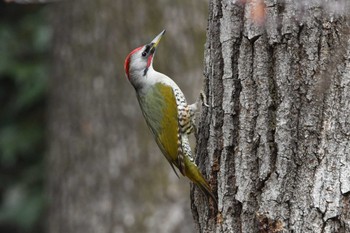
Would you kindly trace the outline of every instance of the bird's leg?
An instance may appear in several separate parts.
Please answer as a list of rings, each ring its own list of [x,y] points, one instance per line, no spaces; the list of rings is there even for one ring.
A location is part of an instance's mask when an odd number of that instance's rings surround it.
[[[198,109],[199,101],[198,99],[196,102],[190,105],[189,106],[190,113],[191,117],[192,117],[198,112],[199,108]],[[205,107],[209,107],[208,103],[207,102],[207,98],[203,91],[201,91],[200,94],[200,101]]]
[[[202,102],[200,103],[206,107],[210,107],[209,106],[207,102],[207,98],[203,91],[201,91],[199,100],[198,100],[194,103],[190,105],[188,105],[190,113],[191,121],[191,122],[193,129],[191,132],[197,132],[196,122],[196,118],[195,116],[196,114],[199,110],[199,103]]]
[[[198,101],[196,101],[196,102],[190,105],[188,105],[191,118],[193,118],[193,116],[197,113],[199,109],[198,108]]]

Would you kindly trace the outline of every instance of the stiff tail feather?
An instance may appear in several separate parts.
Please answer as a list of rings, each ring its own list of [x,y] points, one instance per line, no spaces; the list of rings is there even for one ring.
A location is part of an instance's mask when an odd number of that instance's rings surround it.
[[[186,156],[185,159],[186,176],[195,184],[199,187],[199,188],[208,198],[211,197],[217,205],[217,201],[208,183],[201,173],[191,157]]]
[[[197,187],[201,190],[203,194],[209,198],[211,197],[212,199],[216,204],[217,206],[217,200],[208,184],[205,181],[204,185],[203,183],[196,182]]]
[[[211,197],[217,205],[217,201],[208,183],[204,177],[195,163],[193,158],[192,155],[191,148],[188,139],[187,135],[181,135],[180,139],[182,156],[183,169],[182,174],[187,177],[194,183],[199,187],[199,188],[208,198]]]

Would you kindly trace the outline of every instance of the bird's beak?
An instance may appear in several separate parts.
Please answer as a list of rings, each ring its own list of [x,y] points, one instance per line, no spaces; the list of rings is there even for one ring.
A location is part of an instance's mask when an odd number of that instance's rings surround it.
[[[153,54],[158,45],[162,37],[165,33],[165,30],[164,30],[152,40],[150,44],[151,46],[151,50]]]

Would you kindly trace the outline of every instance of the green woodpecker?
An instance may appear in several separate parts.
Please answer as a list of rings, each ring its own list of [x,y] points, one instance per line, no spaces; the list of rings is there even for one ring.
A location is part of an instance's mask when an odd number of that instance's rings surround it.
[[[194,130],[192,118],[197,108],[197,104],[188,105],[184,95],[175,82],[167,76],[154,70],[153,67],[153,60],[156,49],[165,31],[164,29],[160,34],[153,39],[150,43],[135,49],[127,56],[124,65],[125,72],[128,79],[135,89],[138,101],[147,124],[153,135],[161,151],[170,164],[176,174],[174,166],[180,171],[183,176],[186,176],[202,190],[208,197],[211,196],[215,202],[216,200],[208,183],[199,170],[194,161],[189,143],[188,136]]]

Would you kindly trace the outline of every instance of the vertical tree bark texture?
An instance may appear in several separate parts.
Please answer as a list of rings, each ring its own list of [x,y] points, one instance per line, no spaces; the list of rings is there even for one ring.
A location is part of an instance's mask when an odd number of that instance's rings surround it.
[[[197,158],[218,196],[218,211],[206,205],[202,195],[196,189],[192,190],[193,197],[192,208],[198,232],[350,232],[350,43],[349,17],[327,8],[325,3],[336,4],[338,1],[265,1],[265,24],[254,22],[254,7],[261,2],[257,0],[247,1],[211,0],[210,3],[205,62],[206,91],[210,107],[202,109],[202,116],[198,131]],[[349,13],[349,2],[341,2],[341,12]]]
[[[193,221],[191,217],[188,182],[177,179],[171,168],[151,137],[144,121],[133,89],[125,77],[123,67],[125,57],[133,49],[148,42],[163,29],[167,29],[167,33],[157,52],[154,67],[174,78],[192,101],[198,95],[201,82],[203,48],[205,36],[205,24],[207,16],[207,4],[202,1],[185,1],[162,0],[152,1],[76,0],[53,4],[52,17],[54,32],[53,77],[51,81],[49,111],[49,153],[48,164],[50,204],[48,233],[80,233],[193,232]]]

